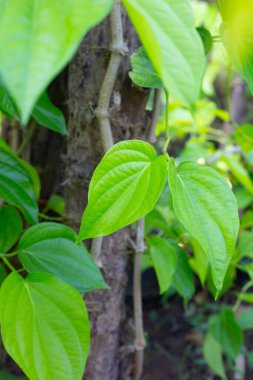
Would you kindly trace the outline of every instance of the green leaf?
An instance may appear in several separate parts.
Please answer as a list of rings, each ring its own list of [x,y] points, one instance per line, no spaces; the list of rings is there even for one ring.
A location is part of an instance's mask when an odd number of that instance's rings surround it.
[[[40,95],[52,80],[68,62],[73,56],[86,32],[104,18],[110,10],[114,0],[61,0],[18,0],[8,0],[0,0],[0,63],[0,75],[19,109],[22,123],[26,123],[33,108]]]
[[[242,330],[244,330],[253,329],[253,307],[250,307],[245,310],[239,313],[236,318],[236,321]]]
[[[239,186],[241,187],[236,188],[235,190],[235,194],[237,201],[239,210],[244,209],[248,207],[252,204],[253,204],[253,194],[249,192],[243,187]]]
[[[242,233],[241,233],[239,237],[238,248],[240,253],[240,257],[246,257],[253,258],[253,232],[251,231],[246,231]]]
[[[53,105],[46,92],[44,92],[40,97],[33,110],[31,115],[36,119],[37,123],[49,129],[62,134],[66,135],[68,134],[65,119],[63,113],[59,109]]]
[[[5,348],[9,354],[17,363],[30,380],[39,380],[43,379],[54,380],[81,380],[89,348],[90,334],[88,317],[83,300],[76,290],[55,276],[41,273],[32,274],[24,279],[14,271],[3,283],[0,293],[0,308],[2,337]]]
[[[210,32],[206,28],[202,27],[195,28],[199,34],[203,44],[205,52],[205,54],[208,54],[212,48],[213,42],[212,36]]]
[[[243,343],[243,336],[241,328],[235,320],[234,315],[231,309],[226,308],[218,315],[214,315],[210,317],[209,322],[209,330],[212,335],[230,357],[235,360],[238,355],[239,355],[241,347]]]
[[[168,241],[163,238],[156,236],[151,236],[148,240],[150,251],[150,253],[154,267],[158,280],[160,291],[161,294],[168,290],[168,289],[172,283],[174,274],[177,264],[177,255],[172,245]]]
[[[176,270],[174,274],[173,281],[172,285],[176,290],[184,299],[187,302],[191,299],[194,294],[195,290],[194,282],[193,278],[193,274],[189,264],[187,255],[184,250],[178,247],[176,247],[177,257],[177,265]]]
[[[27,378],[22,376],[21,377],[19,376],[15,376],[5,371],[0,371],[0,380],[27,380]]]
[[[174,208],[176,215],[179,220],[198,242],[209,259],[211,265],[214,282],[218,292],[222,289],[223,280],[230,262],[233,255],[239,226],[239,220],[236,200],[225,179],[214,170],[207,167],[200,166],[192,162],[183,162],[176,169],[174,159],[170,159],[169,166],[169,184],[173,199]]]
[[[191,238],[191,243],[193,250],[194,255],[190,260],[190,264],[193,269],[198,276],[200,280],[202,286],[203,288],[206,281],[209,265],[208,260],[197,240],[193,238],[192,240]]]
[[[223,154],[222,159],[226,164],[231,172],[234,176],[245,188],[250,194],[253,194],[253,182],[250,177],[247,171],[239,160],[238,158],[231,156],[228,157],[224,155]]]
[[[222,379],[226,380],[227,378],[225,373],[224,362],[223,364],[222,353],[222,349],[220,344],[214,339],[210,333],[207,333],[204,340],[203,351],[204,357],[208,365],[215,374],[219,375]]]
[[[0,208],[0,229],[1,233],[0,234],[0,253],[5,253],[15,244],[19,237],[22,231],[23,225],[22,220],[17,210],[11,206],[5,205]]]
[[[113,146],[106,154],[96,169],[91,180],[88,197],[88,204],[83,216],[79,237],[79,241],[90,238],[108,235],[134,222],[149,213],[155,205],[163,189],[166,178],[167,165],[165,155],[157,156],[153,147],[144,141],[136,140],[121,142]]]
[[[65,119],[61,111],[53,105],[45,91],[40,97],[33,109],[32,114],[37,123],[47,128],[52,130],[66,135],[67,133]],[[0,109],[6,114],[11,117],[15,117],[18,119],[20,118],[18,110],[12,98],[8,93],[6,88],[0,80]]]
[[[1,285],[7,276],[8,275],[4,267],[2,267],[4,266],[0,264],[0,285]]]
[[[221,33],[222,39],[234,66],[248,84],[252,92],[253,90],[253,25],[253,4],[251,0],[244,0],[240,1],[236,0],[219,0],[220,4],[220,9],[224,22],[222,26]]]
[[[64,199],[63,197],[56,194],[55,194],[53,195],[52,195],[48,201],[48,202],[44,211],[45,212],[49,210],[53,211],[61,216],[65,215],[64,214],[65,204]]]
[[[19,252],[19,258],[24,267],[29,273],[38,272],[52,273],[61,278],[76,288],[80,292],[87,292],[98,288],[103,289],[108,287],[105,283],[99,270],[85,247],[82,243],[76,244],[77,235],[72,229],[64,225],[55,223],[41,223],[27,230],[21,238],[18,248]]]
[[[36,201],[37,189],[35,185],[34,178],[31,173],[31,166],[28,170],[28,164],[21,160],[9,147],[4,141],[3,139],[0,139],[0,198],[9,203],[19,208],[28,222],[34,224],[38,222],[38,207]]]
[[[156,72],[146,53],[144,48],[141,47],[135,51],[131,56],[131,62],[133,71],[130,72],[129,75],[133,82],[137,85],[141,87],[148,88],[163,88],[163,84],[159,76]]]
[[[200,38],[194,26],[194,19],[193,14],[189,0],[157,0],[154,7],[153,1],[141,0],[123,0],[123,3],[128,13],[148,55],[157,73],[162,80],[165,88],[169,92],[175,97],[187,104],[195,103],[199,95],[200,88],[205,65],[204,49]]]
[[[236,140],[237,144],[241,147],[244,153],[248,153],[253,150],[253,125],[251,124],[243,124],[236,128],[235,135]]]

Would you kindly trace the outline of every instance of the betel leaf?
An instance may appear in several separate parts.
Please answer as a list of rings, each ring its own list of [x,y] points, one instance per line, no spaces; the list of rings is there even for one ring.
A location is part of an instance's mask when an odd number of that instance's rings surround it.
[[[26,123],[33,108],[40,95],[58,72],[64,67],[74,54],[86,32],[105,17],[113,4],[113,0],[40,0],[8,0],[0,0],[0,60],[1,64],[0,75],[19,109],[22,123]]]
[[[68,134],[65,119],[63,114],[51,101],[45,91],[40,97],[37,102],[34,108],[33,107],[32,116],[36,119],[37,123],[49,129],[62,134],[66,135]]]
[[[9,203],[19,208],[29,223],[34,224],[38,222],[38,207],[36,201],[37,189],[35,185],[34,178],[31,172],[28,168],[29,165],[20,159],[18,157],[9,147],[4,141],[3,139],[0,139],[0,198]]]
[[[55,194],[53,194],[49,199],[46,206],[44,210],[44,212],[47,212],[49,210],[53,211],[61,216],[65,215],[64,214],[65,206],[65,202],[63,197],[59,195]]]
[[[163,88],[163,84],[159,76],[156,72],[144,48],[141,47],[135,51],[131,56],[132,71],[129,74],[130,77],[135,84],[141,87],[146,88]]]
[[[235,68],[247,83],[253,92],[253,17],[253,4],[251,0],[219,0],[219,6],[222,16],[224,22],[221,29],[221,37]]]
[[[154,267],[158,280],[160,291],[161,294],[168,290],[172,282],[174,274],[177,264],[177,255],[173,247],[166,239],[156,236],[151,236],[148,240],[149,245],[150,253]]]
[[[144,141],[136,140],[124,141],[114,145],[106,154],[96,169],[91,180],[88,195],[88,204],[83,216],[82,222],[78,239],[81,240],[108,235],[123,227],[132,223],[149,213],[153,208],[159,197],[165,184],[167,167],[166,159],[165,155],[158,156],[152,146]]]
[[[240,352],[241,347],[243,342],[243,334],[241,328],[235,320],[234,315],[232,310],[228,308],[224,308],[220,314],[211,316],[209,320],[209,329],[210,333],[216,341],[220,344],[223,349],[232,359],[236,359]]]
[[[206,28],[202,27],[201,27],[196,28],[196,29],[201,38],[204,47],[205,53],[206,54],[208,54],[212,47],[213,43],[213,41],[211,33]]]
[[[18,247],[20,260],[25,269],[30,273],[35,272],[42,272],[54,274],[67,282],[76,288],[80,292],[86,292],[100,288],[108,288],[104,281],[100,272],[86,248],[82,243],[76,244],[77,235],[72,229],[64,225],[55,223],[43,223],[32,227],[25,232],[21,238]]]
[[[53,105],[45,91],[40,97],[37,102],[33,109],[32,114],[37,123],[47,128],[52,130],[63,134],[67,134],[66,124],[65,119],[61,111]],[[0,110],[10,117],[15,117],[19,120],[19,113],[17,108],[12,98],[8,93],[6,88],[0,80]]]
[[[177,255],[177,264],[173,279],[172,285],[176,290],[183,298],[185,302],[187,302],[193,297],[195,290],[194,282],[193,273],[190,267],[188,258],[186,252],[182,249],[178,247],[174,247],[176,251]]]
[[[21,218],[17,210],[13,206],[5,205],[0,208],[0,253],[4,253],[8,251],[15,243],[18,239],[22,231],[23,223]]]
[[[60,279],[53,275],[42,273],[31,274],[24,279],[14,271],[3,283],[0,293],[0,317],[2,337],[4,346],[9,355],[14,359],[30,380],[48,379],[53,380],[81,380],[89,349],[90,333],[88,317],[83,300],[76,290]]]
[[[203,347],[203,351],[204,357],[208,365],[215,374],[219,375],[222,379],[226,380],[227,378],[226,376],[224,364],[222,356],[222,348],[220,344],[214,339],[212,335],[208,332],[205,337]]]
[[[210,168],[201,166],[191,162],[183,162],[176,168],[173,158],[169,160],[169,184],[173,199],[174,210],[178,219],[199,243],[210,261],[214,283],[219,292],[222,288],[223,281],[229,264],[233,255],[239,226],[239,220],[236,200],[228,184],[224,178],[214,170]]]
[[[193,14],[189,0],[156,0],[155,7],[153,1],[141,0],[123,0],[123,3],[128,13],[148,55],[156,71],[163,82],[165,89],[175,97],[187,104],[195,103],[199,95],[200,88],[205,65],[204,49],[200,38],[194,26],[194,19]]]

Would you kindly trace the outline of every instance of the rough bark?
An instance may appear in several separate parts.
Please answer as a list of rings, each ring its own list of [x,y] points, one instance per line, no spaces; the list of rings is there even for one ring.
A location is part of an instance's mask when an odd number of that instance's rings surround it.
[[[97,121],[93,111],[96,108],[100,89],[110,57],[110,27],[108,19],[92,30],[82,43],[77,55],[69,67],[68,87],[69,93],[68,105],[69,113],[69,130],[70,134],[67,146],[67,153],[65,157],[65,182],[66,222],[76,229],[80,226],[82,213],[86,205],[88,185],[92,174],[102,155],[103,150]],[[107,291],[98,291],[92,292],[86,296],[92,330],[91,349],[85,376],[85,380],[117,380],[125,376],[120,371],[120,353],[121,329],[124,318],[124,296],[127,283],[127,267],[129,259],[129,255],[127,251],[130,228],[126,228],[103,240],[101,259],[101,268],[111,289]],[[128,75],[130,68],[129,56],[124,56],[122,61],[111,104],[111,118],[114,141],[145,137],[148,123],[148,117],[145,110],[149,92],[140,89],[132,85]],[[139,43],[136,35],[125,14],[123,20],[125,38],[130,54],[138,47]]]

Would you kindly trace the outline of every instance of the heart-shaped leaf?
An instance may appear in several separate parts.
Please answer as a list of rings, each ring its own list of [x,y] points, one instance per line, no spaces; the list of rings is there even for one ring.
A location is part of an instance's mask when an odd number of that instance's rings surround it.
[[[94,289],[108,288],[97,266],[94,262],[90,254],[82,243],[76,245],[77,236],[75,232],[70,228],[64,225],[55,223],[41,223],[27,230],[22,237],[18,245],[19,254],[19,258],[24,267],[29,273],[38,272],[52,273],[61,278],[73,286],[81,293],[90,291]]]
[[[89,322],[83,299],[74,288],[55,276],[43,273],[30,274],[25,280],[14,271],[3,283],[0,293],[0,315],[2,338],[5,347],[10,356],[14,359],[30,380],[48,379],[53,380],[82,380],[84,368],[88,353],[90,336]]]
[[[59,71],[64,67],[74,54],[86,32],[105,17],[113,4],[113,0],[29,0],[0,0],[0,74],[3,80],[19,109],[22,123],[26,123],[33,108],[39,96]]]
[[[167,164],[165,154],[158,157],[153,147],[144,141],[134,140],[130,141],[123,141],[113,146],[106,154],[94,172],[90,185],[88,197],[89,199],[88,204],[83,216],[79,237],[80,240],[108,235],[127,225],[132,223],[149,213],[153,208],[158,199],[165,184]]]
[[[175,169],[174,159],[170,159],[169,168],[169,184],[172,195],[174,208],[177,217],[184,226],[198,241],[209,260],[211,265],[213,278],[217,290],[221,291],[223,281],[229,264],[233,255],[239,226],[239,222],[237,204],[236,200],[226,180],[214,170],[210,168],[201,166],[191,162],[183,162]]]

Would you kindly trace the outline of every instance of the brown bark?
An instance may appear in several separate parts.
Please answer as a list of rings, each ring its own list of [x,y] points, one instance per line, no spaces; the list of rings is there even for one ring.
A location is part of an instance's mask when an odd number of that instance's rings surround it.
[[[88,185],[92,174],[102,155],[103,150],[97,121],[93,111],[96,108],[100,89],[110,57],[109,45],[111,36],[109,21],[108,19],[92,30],[82,43],[77,55],[69,67],[68,87],[69,91],[69,136],[65,161],[66,170],[65,181],[66,221],[77,230],[80,226],[81,218],[87,199]],[[124,296],[127,283],[127,268],[129,257],[127,250],[130,228],[126,228],[103,240],[101,258],[101,268],[110,287],[109,291],[95,291],[85,296],[87,303],[91,324],[92,333],[90,354],[85,376],[85,380],[116,380],[124,378],[124,374],[120,373],[120,352],[121,328],[124,318]],[[132,85],[128,74],[130,67],[129,56],[124,56],[122,61],[111,104],[111,119],[114,141],[126,139],[142,138],[146,135],[148,119],[145,109],[149,92],[140,89]],[[128,19],[124,13],[123,18],[124,32],[130,55],[138,46],[138,39]]]

